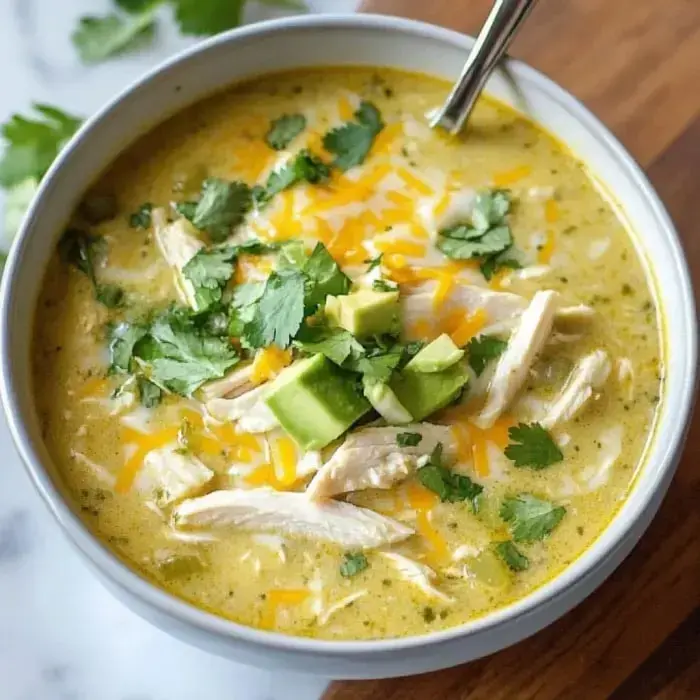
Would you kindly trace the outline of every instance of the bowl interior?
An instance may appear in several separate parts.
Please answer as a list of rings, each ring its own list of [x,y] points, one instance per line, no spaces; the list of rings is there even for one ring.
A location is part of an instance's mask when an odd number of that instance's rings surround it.
[[[527,115],[565,143],[606,192],[611,192],[651,273],[663,313],[665,337],[677,340],[664,351],[667,373],[664,400],[656,434],[643,469],[627,502],[593,547],[552,582],[514,604],[462,627],[425,636],[379,642],[330,642],[296,639],[245,628],[199,611],[140,580],[97,543],[58,494],[57,487],[47,474],[52,461],[42,442],[32,398],[30,370],[31,319],[47,262],[64,224],[83,193],[109,163],[136,138],[176,111],[230,84],[266,72],[309,66],[350,64],[388,66],[455,79],[474,40],[453,32],[395,18],[362,15],[306,17],[261,24],[215,38],[172,60],[132,86],[84,126],[49,172],[29,213],[6,268],[3,289],[1,358],[3,399],[15,440],[37,486],[74,540],[102,571],[149,603],[194,624],[268,645],[344,653],[424,645],[429,639],[442,640],[492,626],[523,613],[556,596],[601,562],[627,536],[638,538],[646,523],[630,535],[630,529],[643,513],[655,509],[671,477],[690,408],[694,384],[696,322],[688,273],[673,226],[646,178],[609,132],[572,97],[539,73],[515,61],[491,78],[486,91]]]

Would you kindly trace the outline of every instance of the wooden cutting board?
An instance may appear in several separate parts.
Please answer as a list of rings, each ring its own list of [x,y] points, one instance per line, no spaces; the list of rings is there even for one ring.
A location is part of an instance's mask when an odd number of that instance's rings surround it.
[[[693,421],[683,460],[659,513],[635,550],[606,583],[580,606],[539,634],[498,654],[449,670],[396,680],[332,683],[324,700],[594,700],[605,698],[616,700],[700,700],[700,411]],[[692,269],[697,301],[700,288],[700,0],[540,0],[510,52],[541,70],[585,102],[615,132],[649,174],[679,228]],[[476,34],[491,5],[490,0],[365,0],[363,10],[406,16]]]

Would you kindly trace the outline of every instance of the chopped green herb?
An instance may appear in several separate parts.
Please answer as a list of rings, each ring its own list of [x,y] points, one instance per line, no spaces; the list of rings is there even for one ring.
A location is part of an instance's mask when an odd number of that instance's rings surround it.
[[[485,266],[487,276],[493,274],[497,261],[490,258],[505,251],[513,244],[512,234],[505,218],[510,208],[510,194],[503,190],[488,190],[477,194],[469,221],[441,230],[438,248],[450,258],[462,260],[477,258],[481,258]]]
[[[264,207],[275,195],[301,182],[307,182],[311,184],[317,184],[326,180],[330,173],[328,166],[318,158],[306,150],[302,150],[294,157],[289,160],[279,169],[274,171],[270,174],[264,187],[257,185],[252,192],[253,201],[258,208]]]
[[[345,578],[351,578],[367,568],[369,565],[366,556],[361,552],[354,553],[345,553],[343,562],[341,563],[339,568],[341,576]]]
[[[104,253],[105,241],[101,237],[93,236],[77,229],[67,229],[59,243],[59,252],[64,261],[71,264],[87,276],[96,289],[97,283],[95,269],[98,261]]]
[[[423,618],[426,623],[432,623],[436,619],[436,615],[434,609],[428,605],[423,608],[422,614]]]
[[[137,14],[121,15],[112,13],[101,17],[95,16],[82,16],[77,27],[71,37],[73,44],[77,50],[81,60],[85,63],[96,63],[126,51],[141,47],[150,42],[155,34],[155,6],[145,8]]]
[[[399,447],[406,447],[417,446],[422,440],[422,436],[420,433],[408,432],[397,433],[397,443]]]
[[[303,334],[294,343],[295,347],[308,354],[322,354],[341,367],[349,357],[359,357],[364,353],[364,349],[351,333],[344,329],[338,328],[331,329],[315,326],[311,326],[303,328]]]
[[[121,322],[108,327],[108,345],[110,357],[110,372],[124,373],[129,371],[134,348],[135,344],[143,338],[147,333],[147,327],[139,324],[133,324],[125,322]]]
[[[153,408],[159,405],[162,400],[163,394],[162,390],[155,384],[144,377],[138,377],[138,387],[140,399],[143,406],[147,408]]]
[[[510,541],[496,543],[495,551],[511,570],[516,571],[523,571],[529,569],[529,559]]]
[[[237,181],[229,182],[219,178],[207,178],[203,183],[200,197],[191,220],[195,227],[208,233],[214,242],[220,242],[226,239],[237,225],[241,222],[251,206],[252,200],[251,190],[245,183]]]
[[[518,425],[509,429],[509,435],[510,443],[505,450],[506,457],[513,461],[516,467],[529,467],[535,469],[542,469],[563,460],[563,454],[552,438],[548,431],[538,423],[527,424],[519,423]]]
[[[95,290],[95,294],[97,301],[101,303],[108,308],[116,308],[122,305],[124,300],[124,291],[119,286],[111,284],[105,285],[98,285]]]
[[[333,166],[345,171],[363,162],[369,153],[375,138],[384,126],[379,112],[375,106],[364,100],[354,115],[356,120],[349,122],[328,132],[323,139],[323,145],[326,150],[334,155]]]
[[[466,347],[469,364],[478,377],[482,374],[488,362],[500,356],[507,347],[507,342],[493,336],[485,335],[481,335],[472,339]]]
[[[397,369],[402,360],[403,353],[403,349],[398,343],[395,347],[385,352],[381,352],[374,354],[368,354],[359,358],[348,364],[348,368],[361,373],[365,382],[376,383],[386,383],[390,380],[395,369]]]
[[[377,279],[372,282],[372,288],[374,291],[387,292],[397,291],[397,286],[393,284],[381,279]]]
[[[539,499],[526,492],[515,497],[504,499],[500,511],[501,518],[510,525],[512,538],[516,542],[532,542],[541,540],[548,536],[560,522],[566,513],[566,509],[562,506],[557,506],[547,501]]]
[[[132,213],[129,218],[129,224],[131,228],[148,229],[151,225],[151,215],[153,207],[152,203],[146,202],[139,207],[136,212]]]
[[[364,261],[368,265],[367,272],[369,272],[381,265],[383,257],[383,252],[372,258],[368,259]]]
[[[489,256],[480,264],[480,270],[487,281],[490,281],[494,275],[502,269],[522,269],[521,263],[517,259],[506,257],[513,248],[508,248],[501,253]]]
[[[191,281],[195,291],[195,298],[197,311],[202,311],[221,300],[224,288],[232,276],[234,271],[238,249],[234,246],[225,246],[223,247],[200,250],[182,269],[183,276]]]
[[[197,207],[197,201],[180,201],[182,202],[177,202],[173,205],[176,212],[191,222],[194,218]]]
[[[0,187],[11,188],[23,183],[30,178],[38,181],[42,178],[64,145],[80,126],[82,119],[68,114],[56,108],[43,104],[34,104],[33,108],[39,115],[39,119],[32,119],[16,114],[3,124],[0,132],[6,143],[0,163]]]
[[[301,114],[285,114],[272,122],[265,138],[266,143],[274,150],[283,150],[297,136],[306,128],[307,121],[305,116]]]
[[[484,487],[474,482],[467,476],[453,472],[442,464],[442,444],[439,443],[433,452],[427,465],[418,469],[418,479],[427,488],[437,494],[443,502],[450,502],[469,501],[474,512],[478,511],[478,498]]]
[[[342,271],[334,259],[322,243],[318,243],[314,249],[311,255],[305,263],[302,270],[307,279],[306,285],[305,302],[307,307],[313,310],[324,304],[327,296],[331,295],[335,296],[347,294],[351,285],[351,281]]]

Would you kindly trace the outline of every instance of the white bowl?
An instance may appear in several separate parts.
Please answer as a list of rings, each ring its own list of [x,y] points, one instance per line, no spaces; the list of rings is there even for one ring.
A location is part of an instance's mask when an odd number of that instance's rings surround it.
[[[251,664],[345,678],[385,677],[423,672],[455,665],[493,652],[533,634],[576,605],[613,571],[644,532],[665,494],[678,461],[692,405],[696,368],[696,316],[689,274],[674,226],[645,175],[608,130],[572,96],[532,68],[516,61],[508,62],[508,80],[502,74],[491,79],[486,91],[522,110],[564,142],[614,197],[634,233],[635,244],[651,270],[664,319],[666,381],[656,435],[638,479],[623,507],[592,547],[553,580],[517,602],[467,624],[427,635],[377,641],[335,642],[299,638],[242,626],[202,611],[160,589],[138,576],[92,535],[62,495],[51,457],[43,444],[31,392],[30,351],[33,313],[47,263],[66,221],[85,190],[123,149],[140,135],[180,109],[235,82],[266,72],[303,66],[349,64],[389,66],[456,78],[474,39],[426,24],[373,15],[303,17],[264,23],[223,34],[177,56],[131,86],[85,124],[50,169],[29,212],[7,264],[2,285],[0,354],[3,403],[16,444],[34,483],[63,528],[110,590],[141,616],[174,635],[214,653]]]

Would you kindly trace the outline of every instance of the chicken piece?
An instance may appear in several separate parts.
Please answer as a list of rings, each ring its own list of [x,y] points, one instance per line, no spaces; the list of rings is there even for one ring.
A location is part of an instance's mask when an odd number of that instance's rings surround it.
[[[363,589],[346,596],[325,608],[318,614],[317,621],[320,626],[325,625],[334,614],[347,607],[359,599],[367,595],[369,590]]]
[[[279,426],[279,422],[265,402],[269,386],[261,385],[235,398],[216,398],[206,402],[206,409],[213,418],[221,422],[232,421],[237,421],[238,432],[255,434],[267,432]]]
[[[142,468],[137,479],[136,485],[139,491],[148,495],[158,507],[165,507],[183,499],[194,495],[201,491],[205,485],[213,479],[215,473],[195,457],[182,451],[177,445],[170,445],[165,447],[149,451],[144,459]]]
[[[453,598],[447,595],[435,587],[432,583],[437,577],[435,571],[426,565],[399,554],[391,552],[380,552],[381,556],[387,559],[398,572],[403,579],[416,586],[425,593],[429,597],[438,599],[444,602],[453,602]]]
[[[550,405],[547,414],[540,422],[547,429],[551,430],[559,424],[571,420],[591,397],[594,391],[601,388],[606,381],[611,371],[611,364],[607,354],[602,350],[597,350],[582,358],[573,369],[560,393]]]
[[[406,478],[415,470],[419,457],[429,455],[440,442],[446,454],[454,454],[455,446],[453,435],[449,427],[424,423],[393,427],[369,427],[350,434],[345,441],[315,475],[307,489],[307,495],[314,500],[321,500],[343,493],[371,488],[388,489],[398,482]],[[397,436],[402,433],[416,433],[422,436],[420,442],[414,446],[399,446]]]
[[[447,315],[455,311],[464,310],[466,317],[480,310],[486,315],[486,325],[478,332],[482,334],[497,334],[511,331],[516,325],[522,314],[528,306],[528,301],[525,297],[509,292],[498,292],[474,285],[456,284],[440,308],[442,314]],[[438,285],[433,282],[428,282],[419,286],[401,285],[401,311],[404,325],[409,327],[424,319],[431,319],[434,315],[434,295]],[[562,306],[556,308],[555,323],[559,326],[567,327],[588,323],[595,315],[595,310],[585,305]]]
[[[499,358],[489,389],[485,406],[474,422],[479,428],[489,429],[506,409],[526,380],[530,368],[546,342],[552,328],[559,298],[559,293],[552,291],[537,291],[530,304],[521,316],[518,326],[512,335],[504,352]]]
[[[194,286],[182,273],[184,267],[204,246],[203,242],[197,238],[196,229],[184,218],[179,219],[172,223],[168,224],[165,212],[162,208],[152,210],[152,218],[156,242],[163,256],[173,271],[175,286],[181,301],[197,311],[198,307]]]
[[[199,395],[204,402],[217,398],[235,398],[255,388],[255,384],[252,382],[253,368],[253,364],[251,363],[243,367],[239,367],[229,372],[223,378],[210,381],[204,384],[199,390]]]
[[[311,502],[304,493],[276,491],[267,487],[244,490],[239,489],[215,491],[202,497],[186,500],[173,510],[173,526],[179,529],[191,529],[215,527],[235,527],[248,531],[264,532],[268,531],[332,542],[346,547],[373,548],[403,540],[415,533],[412,529],[398,522],[367,509],[342,502],[330,501],[320,504]]]

